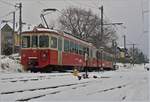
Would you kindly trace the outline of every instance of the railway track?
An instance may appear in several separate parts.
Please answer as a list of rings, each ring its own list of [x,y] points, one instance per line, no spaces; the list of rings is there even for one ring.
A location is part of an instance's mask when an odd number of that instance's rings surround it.
[[[40,90],[53,89],[63,87],[76,85],[88,83],[90,82],[84,82],[82,83],[75,83],[62,85],[54,86],[47,87],[35,88],[23,90],[12,91],[2,92],[0,94],[3,94],[1,95],[6,94],[10,94],[23,92],[28,91],[33,91]]]
[[[81,87],[85,87],[89,84],[87,83],[91,83],[94,81],[85,81],[87,82],[73,83],[60,85],[47,87],[35,88],[23,90],[12,91],[2,92],[0,93],[1,95],[1,97],[14,96],[24,96],[26,97],[23,97],[15,98],[14,101],[27,101],[38,98],[43,97],[47,95],[60,93],[60,92],[68,90],[74,90]],[[25,96],[27,95],[25,94],[29,94],[32,96]],[[42,92],[41,93],[41,94],[38,93]]]
[[[50,79],[55,77],[68,76],[72,74],[70,73],[66,74],[64,74],[60,75],[62,74],[58,75],[43,75],[32,77],[34,76],[30,77],[31,76],[27,77],[12,77],[14,78],[10,77],[6,78],[2,78],[1,77],[0,82],[5,83],[10,82],[14,83],[17,82],[21,82],[34,81],[45,80]]]

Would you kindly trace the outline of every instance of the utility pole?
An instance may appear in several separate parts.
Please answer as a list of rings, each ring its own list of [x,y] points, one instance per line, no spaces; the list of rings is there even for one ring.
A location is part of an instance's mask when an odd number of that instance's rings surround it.
[[[123,36],[124,40],[124,64],[126,60],[126,35]]]
[[[114,55],[114,64],[116,65],[117,53],[117,43],[114,39],[112,42],[113,43]]]
[[[2,44],[1,40],[1,28],[0,30],[0,57],[2,53],[1,52],[1,47],[2,49],[1,45],[2,46],[1,42]],[[0,19],[0,29],[1,27],[1,25],[2,21],[0,17]],[[0,58],[0,67],[1,65],[1,56]],[[0,68],[0,73],[2,70],[2,68]]]
[[[122,25],[124,23],[121,23],[117,22],[119,23],[114,23],[104,24],[104,22],[102,21],[104,21],[103,17],[104,13],[103,15],[104,11],[103,5],[99,8],[101,11],[101,35],[99,36],[100,38],[100,43],[97,44],[99,44],[101,48],[100,47],[101,52],[100,53],[101,65],[101,69],[103,69],[103,63],[102,65],[103,55],[103,49],[104,49],[102,45],[103,43],[103,39],[104,31],[103,26],[112,25]],[[98,64],[98,53],[97,55],[97,64]],[[116,45],[116,42],[115,43]],[[115,57],[115,59],[116,59],[116,58]],[[115,62],[116,64],[116,61]],[[97,65],[97,66],[98,66],[98,65]]]
[[[134,58],[135,54],[134,55],[135,51],[135,45],[138,45],[134,43],[133,44],[129,44],[127,45],[132,45],[132,61],[133,67],[135,62],[135,56]]]
[[[20,46],[19,50],[21,51],[21,39],[22,27],[22,3],[19,3],[19,11],[20,9],[19,14],[19,30],[20,38],[19,36],[20,40]]]
[[[102,5],[100,9],[101,11],[101,46],[102,48],[103,36],[103,7]]]
[[[101,11],[101,30],[100,41],[100,45],[101,49],[100,47],[101,51],[101,58],[100,56],[101,62],[101,71],[103,68],[103,62],[102,64],[103,56],[103,50],[102,52],[103,48],[102,50],[103,38],[103,5],[99,8]]]
[[[13,42],[12,53],[16,52],[15,51],[15,12],[13,12],[13,29],[12,33],[13,37]]]
[[[18,8],[19,8],[19,51],[20,53],[18,54],[21,54],[20,50],[21,52],[21,39],[22,27],[22,3],[18,3],[14,6]]]
[[[135,46],[137,44],[132,44],[132,48],[133,46],[132,51],[133,49],[132,56],[133,57],[132,62],[133,66],[134,66],[135,60],[134,56],[134,52]]]

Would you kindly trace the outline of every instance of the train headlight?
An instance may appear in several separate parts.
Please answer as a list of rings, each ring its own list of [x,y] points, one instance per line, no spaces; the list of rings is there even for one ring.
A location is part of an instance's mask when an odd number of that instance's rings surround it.
[[[41,56],[42,60],[46,60],[48,57],[48,53],[45,51],[41,51]]]
[[[42,55],[43,58],[46,58],[47,56],[46,52],[45,54],[44,52]]]
[[[26,57],[26,55],[24,54],[21,56]]]

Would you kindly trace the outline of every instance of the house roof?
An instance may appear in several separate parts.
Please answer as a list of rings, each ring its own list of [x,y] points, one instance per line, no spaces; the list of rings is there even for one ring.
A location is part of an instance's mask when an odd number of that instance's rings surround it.
[[[12,29],[7,23],[1,27],[1,31],[2,30],[12,31]]]
[[[25,31],[29,31],[34,30],[32,29],[36,26],[34,25],[23,25],[22,28],[22,32]],[[2,30],[5,25],[11,26],[10,27],[12,30],[13,28],[13,24],[8,22],[9,23],[2,23],[0,27],[0,30]],[[15,32],[19,32],[19,26],[17,24],[15,27]]]

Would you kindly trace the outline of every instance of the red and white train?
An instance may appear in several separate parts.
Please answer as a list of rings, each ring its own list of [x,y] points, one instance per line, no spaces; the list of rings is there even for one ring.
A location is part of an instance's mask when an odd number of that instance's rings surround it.
[[[113,69],[113,65],[112,61],[113,55],[104,51],[103,52],[102,56],[103,60],[101,60],[100,51],[90,43],[89,43],[71,35],[66,33],[48,29],[42,28],[35,28],[31,31],[27,31],[23,32],[21,37],[22,41],[21,54],[21,63],[24,67],[25,69],[35,71],[42,71],[40,70],[47,71],[57,70],[62,71],[68,69],[72,69],[75,67],[80,69],[78,70],[81,70],[86,67],[89,70],[96,70],[102,66],[104,70],[105,69]]]

